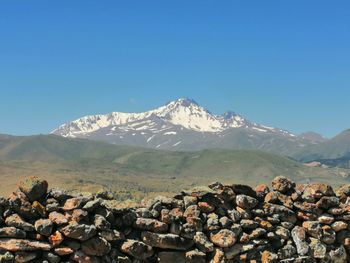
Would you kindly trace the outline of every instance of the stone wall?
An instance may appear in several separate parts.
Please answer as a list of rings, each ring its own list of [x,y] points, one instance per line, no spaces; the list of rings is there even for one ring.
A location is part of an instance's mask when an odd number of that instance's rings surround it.
[[[93,195],[71,194],[63,190],[55,189],[48,190],[48,183],[35,177],[29,177],[19,183],[19,189],[6,199],[0,197],[0,262],[153,262],[279,262],[350,262],[349,252],[350,246],[350,204],[350,186],[345,186],[334,192],[330,185],[321,184],[296,185],[285,177],[278,177],[273,180],[271,189],[266,185],[259,185],[256,189],[243,185],[223,185],[218,183],[178,194],[172,198],[164,197],[155,198],[142,208],[128,209],[118,208],[119,204],[105,193]]]

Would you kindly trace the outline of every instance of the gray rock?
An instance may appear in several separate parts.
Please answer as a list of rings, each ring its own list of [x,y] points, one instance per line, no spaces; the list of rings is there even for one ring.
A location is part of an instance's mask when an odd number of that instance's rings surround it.
[[[309,251],[309,247],[308,244],[305,239],[306,239],[305,230],[301,227],[297,226],[295,227],[294,227],[291,233],[292,237],[297,249],[298,254],[302,256],[306,255]]]

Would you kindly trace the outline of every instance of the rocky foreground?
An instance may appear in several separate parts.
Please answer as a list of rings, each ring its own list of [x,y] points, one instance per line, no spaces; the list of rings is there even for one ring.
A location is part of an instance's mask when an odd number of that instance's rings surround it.
[[[223,185],[219,183],[212,183],[209,187],[181,193],[172,198],[164,197],[155,198],[142,208],[120,209],[117,202],[109,197],[107,192],[94,195],[71,194],[63,190],[55,189],[48,190],[48,183],[35,177],[29,177],[19,183],[19,189],[6,199],[0,197],[0,262],[136,262],[164,262],[168,263],[197,262],[331,262],[339,263],[350,262],[350,185],[342,187],[335,193],[330,185],[320,184],[296,185],[285,177],[278,177],[273,180],[271,191],[267,185],[259,185],[255,190],[246,185]]]

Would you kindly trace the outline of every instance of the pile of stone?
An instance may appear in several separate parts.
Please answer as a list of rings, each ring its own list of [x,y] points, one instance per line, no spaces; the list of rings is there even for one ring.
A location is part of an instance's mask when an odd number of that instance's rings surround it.
[[[0,197],[0,262],[124,262],[154,262],[175,263],[190,262],[194,263],[215,262],[333,262],[337,263],[350,262],[350,186],[343,186],[335,193],[328,184],[296,184],[284,177],[278,177],[273,180],[271,189],[266,185],[260,185],[254,189],[248,186],[239,184],[227,185],[216,183],[171,197],[158,197],[139,208],[127,209],[118,208],[118,201],[112,200],[108,193],[91,194],[74,194],[58,189],[48,190],[48,183],[35,177],[29,177],[19,183],[19,189],[6,199]]]

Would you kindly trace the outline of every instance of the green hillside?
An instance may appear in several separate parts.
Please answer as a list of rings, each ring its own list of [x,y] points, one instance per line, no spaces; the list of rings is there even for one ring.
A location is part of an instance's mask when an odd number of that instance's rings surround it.
[[[105,189],[115,192],[119,199],[138,199],[150,195],[174,192],[197,185],[207,184],[213,181],[220,181],[228,183],[242,183],[254,185],[265,182],[270,182],[272,178],[278,175],[285,175],[299,182],[314,181],[329,181],[330,177],[337,183],[346,183],[348,179],[338,176],[334,171],[321,168],[309,168],[290,159],[276,155],[259,151],[241,150],[221,150],[216,149],[193,152],[184,152],[162,151],[125,146],[120,146],[80,139],[69,139],[51,135],[40,135],[25,137],[0,136],[0,179],[4,182],[0,194],[5,194],[14,189],[19,177],[27,175],[37,175],[47,179],[52,185],[67,187],[71,189],[94,191]]]

